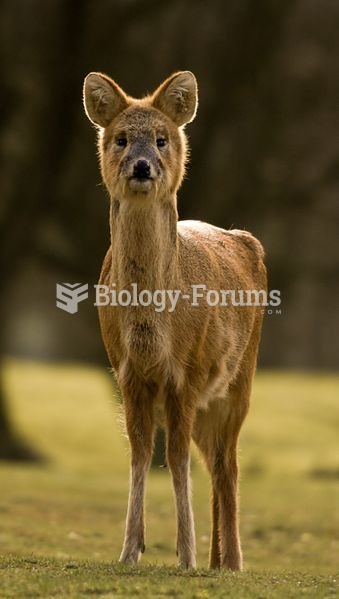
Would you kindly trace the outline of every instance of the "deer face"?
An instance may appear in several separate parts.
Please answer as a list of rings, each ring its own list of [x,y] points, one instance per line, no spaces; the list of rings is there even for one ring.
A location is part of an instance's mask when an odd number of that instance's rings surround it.
[[[99,146],[102,176],[111,196],[119,199],[158,198],[177,190],[183,177],[186,152],[186,140],[183,130],[183,125],[193,119],[196,111],[197,101],[196,80],[190,72],[183,72],[175,75],[164,82],[153,95],[139,100],[128,97],[112,80],[98,73],[92,73],[85,79],[84,94],[85,110],[91,121],[99,127]]]
[[[164,115],[152,106],[133,104],[120,113],[109,126],[104,130],[102,138],[102,154],[101,161],[103,177],[109,191],[123,198],[129,198],[137,196],[157,196],[178,186],[178,172],[182,163],[185,150],[185,141],[184,137],[177,127]]]

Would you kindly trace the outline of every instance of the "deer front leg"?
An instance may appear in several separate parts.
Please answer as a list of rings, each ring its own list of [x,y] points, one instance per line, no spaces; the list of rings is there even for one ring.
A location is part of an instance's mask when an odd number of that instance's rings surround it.
[[[167,459],[171,471],[176,502],[177,520],[177,552],[179,565],[185,568],[192,568],[196,567],[196,549],[193,513],[191,503],[190,480],[190,440],[194,417],[194,410],[189,406],[183,404],[184,398],[179,398],[174,390],[170,389],[167,394],[166,402],[167,422]]]
[[[126,426],[131,449],[130,484],[124,543],[120,558],[120,562],[135,564],[145,549],[144,538],[144,497],[146,476],[151,462],[154,433],[153,408],[153,398],[150,390],[141,384],[136,384],[136,380],[134,384],[123,390],[125,408]]]

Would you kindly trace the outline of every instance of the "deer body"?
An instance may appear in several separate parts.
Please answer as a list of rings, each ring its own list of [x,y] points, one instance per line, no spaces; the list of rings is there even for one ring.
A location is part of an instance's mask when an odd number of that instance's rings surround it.
[[[192,437],[205,459],[212,481],[212,524],[210,566],[240,569],[242,564],[237,513],[237,438],[248,409],[251,384],[255,368],[262,319],[260,307],[210,306],[205,300],[194,306],[182,296],[192,296],[192,285],[204,285],[211,290],[232,289],[262,290],[266,288],[266,277],[261,244],[247,232],[225,230],[195,221],[178,222],[176,194],[184,173],[187,146],[182,127],[194,117],[197,101],[196,80],[190,72],[180,72],[167,79],[153,95],[140,100],[131,99],[108,77],[93,72],[86,78],[84,92],[86,113],[99,128],[99,147],[102,175],[111,197],[110,219],[111,245],[103,264],[100,283],[120,289],[130,289],[133,283],[153,293],[157,290],[179,290],[181,294],[173,311],[156,312],[153,305],[109,306],[98,308],[103,340],[122,393],[128,434],[131,447],[131,477],[125,537],[120,561],[134,564],[144,550],[144,498],[145,480],[151,461],[155,428],[160,423],[165,427],[167,435],[167,459],[172,475],[177,511],[177,552],[180,566],[195,567],[195,535],[190,493],[189,446]]]

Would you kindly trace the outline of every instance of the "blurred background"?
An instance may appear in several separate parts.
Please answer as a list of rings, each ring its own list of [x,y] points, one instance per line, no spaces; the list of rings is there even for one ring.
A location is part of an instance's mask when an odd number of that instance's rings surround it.
[[[77,316],[55,308],[55,287],[57,282],[96,284],[109,239],[107,195],[101,183],[96,154],[95,135],[82,109],[82,82],[88,71],[99,70],[111,75],[130,95],[139,96],[153,89],[174,70],[189,69],[196,74],[200,87],[200,103],[197,119],[187,128],[192,152],[188,174],[179,195],[179,217],[205,220],[225,228],[234,227],[250,230],[263,242],[267,253],[270,288],[282,290],[281,314],[266,316],[260,360],[262,368],[326,370],[338,370],[339,227],[339,3],[335,0],[226,0],[103,0],[99,3],[92,0],[3,0],[0,7],[1,33],[1,82],[0,143],[1,161],[0,224],[0,355],[40,360],[108,364],[101,342],[96,311],[90,301],[80,304]],[[34,458],[34,452],[15,436],[9,402],[2,386],[0,401],[0,457]]]

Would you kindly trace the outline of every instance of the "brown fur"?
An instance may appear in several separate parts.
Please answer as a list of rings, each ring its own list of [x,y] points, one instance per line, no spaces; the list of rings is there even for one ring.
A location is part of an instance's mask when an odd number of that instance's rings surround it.
[[[99,313],[103,339],[123,396],[127,430],[131,448],[131,482],[124,544],[120,560],[135,564],[144,548],[144,487],[152,452],[155,426],[161,422],[167,430],[167,459],[171,470],[177,510],[177,552],[180,566],[195,567],[195,537],[190,492],[189,463],[189,445],[192,437],[205,459],[212,481],[212,524],[210,566],[241,569],[242,561],[238,529],[237,484],[237,442],[242,423],[248,410],[252,379],[254,374],[262,320],[260,307],[210,306],[202,299],[199,308],[180,298],[174,312],[155,312],[153,306],[101,307]],[[107,76],[92,72],[85,80],[84,91],[85,109],[90,119],[98,126],[101,172],[111,198],[110,222],[111,246],[104,261],[100,282],[109,286],[115,283],[118,289],[129,289],[133,282],[142,290],[179,289],[191,295],[191,284],[205,284],[208,289],[266,289],[266,275],[261,244],[246,231],[228,231],[203,223],[191,221],[177,222],[176,194],[184,174],[187,150],[183,126],[195,117],[198,87],[191,72],[179,72],[167,79],[152,95],[139,100],[129,97]],[[152,179],[140,181],[133,177],[133,167],[139,159],[147,160]],[[158,138],[165,139],[164,147],[158,147]]]

